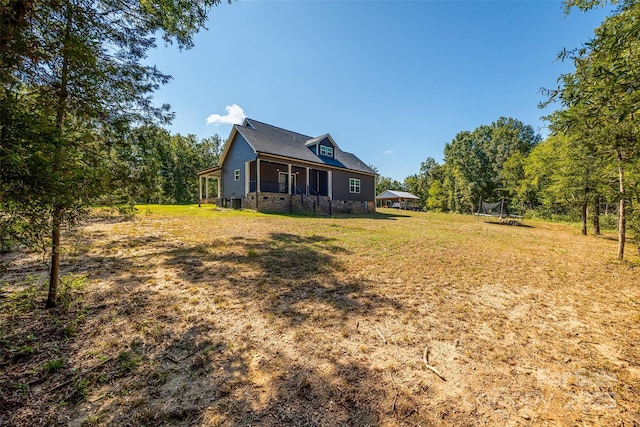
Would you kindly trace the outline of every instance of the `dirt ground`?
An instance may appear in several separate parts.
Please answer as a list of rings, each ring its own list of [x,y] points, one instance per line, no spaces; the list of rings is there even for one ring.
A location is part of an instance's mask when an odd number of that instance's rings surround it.
[[[46,266],[40,254],[5,253],[2,260],[9,268],[0,274],[0,425],[396,426],[441,425],[640,426],[640,258],[631,254],[623,264],[615,260],[617,242],[609,237],[584,237],[572,226],[531,221],[520,227],[497,225],[474,217],[389,210],[367,217],[301,217],[181,207],[172,212],[148,206],[132,221],[99,218],[65,234],[60,308],[44,310]]]

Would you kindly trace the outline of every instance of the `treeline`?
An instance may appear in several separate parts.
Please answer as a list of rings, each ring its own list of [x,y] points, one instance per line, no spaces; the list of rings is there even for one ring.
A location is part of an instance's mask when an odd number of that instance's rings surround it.
[[[129,194],[123,200],[145,203],[173,204],[196,203],[199,197],[198,181],[195,172],[217,164],[224,144],[219,135],[200,139],[191,134],[185,136],[178,134],[172,135],[166,130],[156,126],[148,126],[135,129],[130,135],[130,143],[126,144],[127,150],[122,156],[123,166],[128,179]],[[105,202],[117,202],[117,200],[107,200],[115,194],[106,193],[106,200],[97,201],[101,204]]]
[[[573,63],[575,70],[560,77],[558,88],[545,90],[548,99],[541,106],[557,103],[560,108],[548,117],[550,136],[543,142],[531,127],[511,118],[501,118],[490,125],[459,133],[445,148],[443,165],[430,158],[422,163],[420,173],[407,177],[402,184],[383,177],[379,181],[378,192],[389,188],[404,189],[419,196],[421,205],[428,209],[467,213],[475,211],[481,199],[494,201],[504,197],[510,202],[511,209],[520,213],[527,212],[549,218],[559,215],[581,218],[583,235],[588,233],[588,218],[592,220],[594,234],[600,234],[600,219],[603,212],[617,214],[618,258],[623,260],[628,228],[636,242],[640,241],[640,87],[640,3],[633,0],[615,2],[617,7],[594,32],[594,37],[579,49],[561,52],[559,58]],[[599,0],[566,0],[565,4],[567,13],[574,7],[585,10],[607,3]]]
[[[509,204],[509,212],[547,219],[577,220],[582,222],[582,234],[587,234],[590,228],[594,234],[601,234],[601,219],[606,213],[607,226],[619,225],[621,201],[624,195],[624,225],[630,229],[637,242],[640,235],[640,160],[637,153],[624,152],[635,156],[618,157],[615,147],[608,148],[570,130],[558,130],[555,118],[561,113],[556,113],[550,118],[554,132],[544,141],[532,127],[512,118],[502,118],[488,125],[483,125],[472,131],[462,131],[445,148],[442,164],[429,157],[421,165],[419,173],[406,177],[403,182],[380,176],[377,182],[377,193],[392,189],[408,191],[419,197],[419,205],[426,210],[462,213],[476,213],[481,200],[493,202],[504,198]],[[624,182],[624,193],[620,191],[620,178]],[[618,216],[613,225],[610,220],[613,215]]]
[[[181,202],[193,199],[193,187],[182,178],[199,166],[198,151],[212,152],[213,141],[197,142],[191,137],[170,136],[156,128],[172,120],[168,105],[153,105],[153,92],[172,78],[147,63],[149,51],[156,46],[158,38],[186,49],[193,47],[193,37],[206,23],[210,9],[221,0],[203,0],[198,2],[114,0],[85,0],[35,1],[7,0],[0,4],[0,244],[8,241],[48,250],[51,255],[49,291],[46,306],[56,306],[60,273],[61,231],[65,226],[73,226],[91,204],[109,200],[126,202],[160,200]]]
[[[480,200],[493,201],[504,197],[512,202],[512,208],[521,212],[525,206],[532,208],[533,201],[520,198],[519,183],[528,157],[542,139],[532,127],[512,118],[501,118],[489,125],[483,125],[472,131],[462,131],[444,148],[444,163],[440,164],[432,158],[427,158],[421,165],[420,172],[405,178],[403,183],[382,177],[378,181],[378,190],[383,191],[383,186],[409,191],[419,197],[421,206],[426,209],[449,212],[471,213],[476,211]]]
[[[409,176],[402,182],[383,177],[378,180],[378,192],[388,188],[408,191],[420,197],[420,205],[426,209],[446,212],[467,213],[477,213],[480,200],[497,201],[503,198],[507,200],[511,212],[549,219],[583,220],[586,235],[586,220],[590,216],[595,232],[599,233],[599,218],[601,213],[617,213],[617,173],[615,169],[605,167],[605,158],[578,149],[575,137],[562,132],[553,134],[543,141],[532,127],[512,118],[502,118],[489,125],[482,126],[472,131],[461,132],[445,147],[443,164],[430,157],[421,163],[420,173]]]
[[[12,156],[4,156],[1,177],[4,185],[0,201],[0,251],[8,250],[17,242],[33,246],[45,246],[43,230],[47,230],[48,219],[46,215],[49,207],[41,201],[67,203],[66,220],[71,223],[84,215],[86,206],[111,206],[127,210],[136,203],[180,204],[197,202],[199,197],[197,171],[217,164],[225,141],[217,135],[200,139],[191,134],[185,136],[171,133],[158,125],[150,124],[129,129],[121,129],[117,138],[90,145],[81,153],[67,152],[64,161],[55,169],[50,166],[51,142],[45,139],[18,139]],[[16,113],[8,110],[6,106],[0,110],[7,113],[3,118],[6,124]],[[4,154],[10,139],[6,137],[0,154]],[[0,135],[8,136],[9,125],[0,130]],[[18,142],[21,150],[16,150]]]

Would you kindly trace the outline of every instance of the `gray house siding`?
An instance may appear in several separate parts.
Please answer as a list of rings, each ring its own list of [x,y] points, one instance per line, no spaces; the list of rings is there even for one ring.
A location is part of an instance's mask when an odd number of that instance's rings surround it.
[[[220,183],[219,203],[224,206],[291,212],[298,210],[331,213],[334,206],[339,213],[375,211],[375,172],[353,154],[342,151],[328,134],[314,138],[246,118],[244,124],[234,126],[219,166],[198,172],[201,182],[203,178],[216,177]],[[360,192],[350,193],[350,178],[360,179]],[[330,156],[320,153],[320,146],[333,148]]]
[[[240,133],[236,133],[235,137],[231,142],[224,163],[222,182],[223,183],[222,194],[222,198],[237,198],[245,196],[245,162],[255,158],[255,154],[252,148]],[[235,180],[235,170],[240,169],[240,176],[238,180]]]
[[[333,200],[345,200],[368,201],[372,202],[375,201],[375,178],[371,176],[349,171],[334,171],[332,176],[333,192]],[[360,179],[360,193],[350,193],[349,188],[349,178],[355,178]]]

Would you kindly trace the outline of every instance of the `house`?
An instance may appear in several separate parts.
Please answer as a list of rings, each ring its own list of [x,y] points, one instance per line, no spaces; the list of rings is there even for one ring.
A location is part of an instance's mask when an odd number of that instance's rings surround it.
[[[305,212],[330,214],[339,213],[366,213],[375,211],[375,185],[376,173],[356,156],[341,150],[329,134],[314,137],[287,130],[251,119],[247,117],[241,125],[234,125],[223,151],[218,165],[198,172],[201,203],[215,203],[220,206],[251,209],[266,212]],[[211,197],[210,182],[213,178],[217,183],[216,198]]]

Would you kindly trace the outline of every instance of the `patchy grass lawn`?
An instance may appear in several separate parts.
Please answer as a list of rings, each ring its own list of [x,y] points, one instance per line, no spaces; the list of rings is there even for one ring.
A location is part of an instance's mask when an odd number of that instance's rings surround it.
[[[3,260],[13,260],[0,279],[0,424],[17,425],[377,425],[640,425],[640,260],[632,255],[625,264],[615,261],[616,240],[581,236],[573,226],[527,221],[527,227],[502,226],[469,216],[383,210],[370,217],[303,217],[220,210],[210,207],[142,206],[133,222],[95,220],[66,235],[60,309],[44,310],[46,268],[41,255],[7,254]]]

